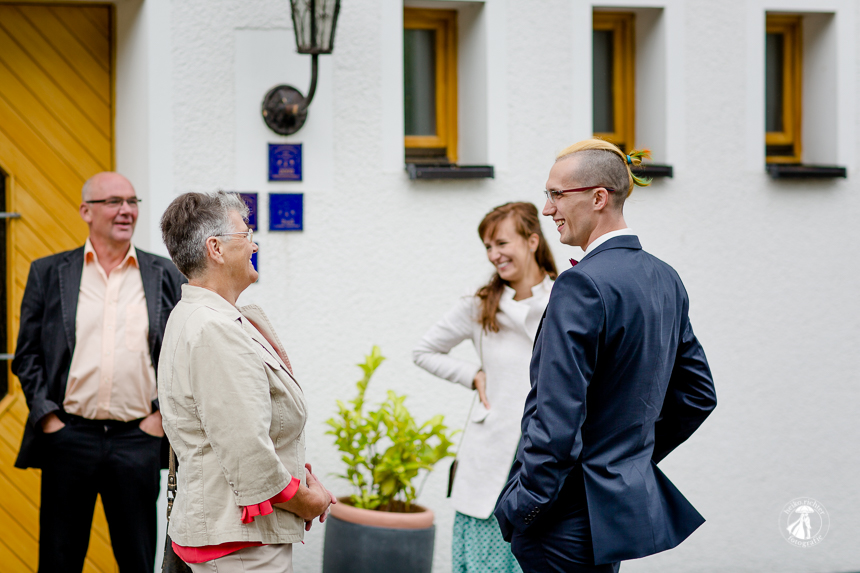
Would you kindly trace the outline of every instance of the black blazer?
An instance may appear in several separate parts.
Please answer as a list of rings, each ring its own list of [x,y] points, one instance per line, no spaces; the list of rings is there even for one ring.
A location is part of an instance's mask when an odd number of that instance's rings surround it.
[[[12,372],[19,378],[30,412],[15,467],[42,467],[41,429],[38,422],[46,415],[62,408],[75,341],[76,313],[84,260],[84,247],[35,260],[31,265],[21,307],[20,326],[15,356],[12,362]],[[165,326],[169,315],[181,296],[181,286],[186,280],[170,260],[136,249],[149,317],[149,345],[150,353],[156,372]],[[153,404],[153,409],[158,410],[157,399]]]
[[[532,387],[525,404],[521,440],[508,482],[498,500],[495,513],[506,540],[515,533],[540,535],[542,528],[552,528],[554,540],[575,535],[582,522],[580,507],[587,508],[595,564],[601,564],[642,557],[674,547],[705,521],[655,465],[693,433],[716,406],[715,388],[704,352],[693,332],[688,316],[689,299],[680,278],[670,266],[643,251],[636,236],[620,236],[608,240],[558,277],[536,338],[530,373]]]

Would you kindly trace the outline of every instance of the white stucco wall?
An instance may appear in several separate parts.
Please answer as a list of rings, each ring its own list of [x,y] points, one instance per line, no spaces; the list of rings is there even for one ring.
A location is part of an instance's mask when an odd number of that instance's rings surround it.
[[[310,59],[295,54],[286,0],[144,0],[123,0],[132,21],[119,20],[118,51],[125,31],[142,35],[127,54],[134,66],[127,84],[117,75],[117,166],[146,180],[147,215],[138,238],[159,252],[157,217],[175,193],[219,189],[260,192],[260,281],[243,295],[242,302],[260,302],[277,326],[309,401],[308,458],[321,476],[343,470],[323,422],[334,413],[334,400],[352,398],[360,359],[377,343],[388,358],[370,387],[373,400],[390,388],[410,395],[408,405],[419,420],[443,412],[453,428],[462,425],[471,398],[465,390],[435,379],[411,364],[410,352],[419,337],[465,292],[486,280],[491,272],[475,230],[484,213],[507,200],[531,200],[542,206],[540,193],[556,151],[590,134],[590,3],[576,0],[533,0],[436,3],[480,12],[486,76],[478,76],[487,94],[485,132],[472,138],[497,170],[495,180],[410,182],[402,168],[401,0],[343,2],[333,56],[322,56],[317,95],[303,131],[284,139],[266,129],[258,112],[265,91],[278,82],[307,91]],[[734,571],[830,572],[860,570],[860,506],[857,409],[860,326],[860,277],[852,224],[860,212],[857,172],[860,13],[856,1],[605,1],[599,6],[649,9],[647,56],[638,82],[661,82],[640,88],[640,133],[653,133],[659,160],[675,166],[675,177],[635,191],[624,212],[646,249],[677,268],[690,292],[692,321],[711,361],[720,406],[698,432],[660,466],[709,521],[678,549],[624,565],[624,570],[645,572]],[[832,102],[819,116],[833,127],[810,152],[816,160],[848,166],[848,180],[801,182],[772,181],[765,173],[763,151],[763,31],[765,10],[835,13],[824,49],[835,56],[817,76],[831,86],[810,86],[810,97]],[[783,541],[777,524],[781,507],[800,495],[814,497],[829,510],[832,524],[826,539],[816,548],[798,549]],[[428,479],[420,501],[437,512],[435,572],[449,571],[452,512],[444,496],[447,462]],[[305,182],[272,184],[266,181],[266,143],[280,141],[304,143]],[[267,192],[305,193],[305,231],[298,233],[268,233]],[[320,572],[324,529],[317,525],[294,553],[296,571]],[[133,96],[120,85],[143,86],[139,111],[148,115],[143,125],[123,111]],[[563,270],[576,250],[557,244],[557,233],[548,220],[544,228]],[[345,483],[328,476],[323,482],[340,496],[349,492]]]

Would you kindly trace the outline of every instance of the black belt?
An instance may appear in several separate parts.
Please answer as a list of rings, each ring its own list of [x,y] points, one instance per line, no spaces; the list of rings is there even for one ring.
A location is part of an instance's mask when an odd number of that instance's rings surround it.
[[[114,430],[132,427],[138,427],[143,418],[128,421],[124,421],[108,419],[90,419],[68,413],[64,413],[58,417],[65,423],[72,425],[91,426]]]

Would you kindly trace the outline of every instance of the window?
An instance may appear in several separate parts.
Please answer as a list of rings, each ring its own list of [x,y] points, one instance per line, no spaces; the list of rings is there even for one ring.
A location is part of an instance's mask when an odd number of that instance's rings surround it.
[[[405,8],[404,13],[404,114],[406,161],[411,162],[426,162],[457,163],[457,128],[457,12],[450,10],[438,10]]]
[[[802,75],[802,21],[800,16],[767,14],[766,20],[765,65],[765,88],[766,162],[771,163],[801,163]]]
[[[634,13],[608,12],[595,12],[593,14],[593,80],[592,84],[593,128],[595,137],[607,140],[619,146],[622,150],[627,151],[633,148],[635,137],[635,52],[634,35],[635,17]]]

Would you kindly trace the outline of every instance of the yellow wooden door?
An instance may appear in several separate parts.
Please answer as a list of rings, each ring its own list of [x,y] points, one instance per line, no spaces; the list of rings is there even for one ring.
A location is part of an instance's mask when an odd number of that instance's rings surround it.
[[[78,213],[82,183],[97,172],[113,168],[112,43],[112,14],[109,5],[86,5],[19,3],[0,2],[0,165],[6,213],[20,213],[20,217],[0,220],[5,227],[5,270],[6,346],[0,353],[14,353],[20,315],[20,306],[30,264],[34,259],[82,245],[88,232]],[[13,468],[28,411],[18,380],[8,372],[8,361],[0,364],[6,371],[5,395],[0,403],[0,565],[3,572],[36,571],[38,562],[40,471]],[[112,554],[101,502],[97,506],[85,570],[90,573],[118,571]]]

